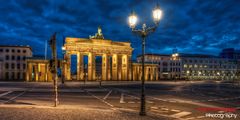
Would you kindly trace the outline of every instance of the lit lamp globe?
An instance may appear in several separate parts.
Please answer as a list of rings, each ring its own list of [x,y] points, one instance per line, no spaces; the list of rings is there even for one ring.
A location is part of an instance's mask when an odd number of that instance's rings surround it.
[[[63,45],[62,48],[62,50],[65,50],[66,49]]]
[[[133,28],[131,29],[135,28],[137,21],[137,17],[135,13],[133,11],[128,18],[128,20],[130,28]]]
[[[152,10],[154,22],[157,24],[158,24],[162,16],[162,10],[161,12],[160,8],[158,4],[153,11]]]

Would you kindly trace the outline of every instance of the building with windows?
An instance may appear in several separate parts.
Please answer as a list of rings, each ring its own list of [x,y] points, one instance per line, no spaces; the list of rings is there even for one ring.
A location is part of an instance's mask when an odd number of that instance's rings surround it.
[[[182,64],[179,58],[178,59],[178,54],[169,55],[165,54],[145,54],[145,62],[149,64],[156,64],[158,65],[157,69],[158,73],[158,79],[165,79],[163,80],[172,79],[178,79],[182,78],[182,72],[181,74],[182,68]],[[141,63],[142,59],[141,56],[138,56],[137,58],[137,62]]]
[[[225,48],[227,49],[223,49],[220,54],[221,59],[222,58],[235,59],[235,60],[240,59],[240,50],[237,50],[233,48]]]
[[[170,80],[178,79],[182,79],[201,80],[234,80],[238,78],[238,74],[237,76],[239,66],[236,61],[228,58],[224,58],[217,56],[208,55],[192,54],[180,54],[176,53],[171,55],[155,54],[145,54],[145,62],[154,64],[158,64],[158,75],[159,79],[172,79]],[[138,56],[137,59],[138,62],[141,62],[141,56]]]
[[[24,80],[26,75],[26,58],[28,57],[32,57],[32,51],[31,47],[27,46],[0,46],[0,79],[3,80]]]
[[[69,81],[75,80],[78,81],[96,81],[100,80],[105,81],[116,80],[114,81],[131,80],[141,80],[142,72],[141,68],[141,64],[137,63],[133,63],[131,60],[132,54],[133,49],[130,42],[119,42],[107,39],[104,38],[101,32],[101,28],[98,28],[98,33],[95,34],[95,36],[91,36],[88,38],[79,38],[65,37],[65,43],[63,47],[65,52],[62,64],[62,76],[64,80]],[[47,69],[48,64],[50,64],[46,62],[48,61],[40,60],[29,59],[27,63],[28,68],[26,80],[29,81],[51,81],[50,75]],[[157,69],[156,64],[145,64],[145,80],[153,81],[158,80],[157,73]],[[74,64],[73,56],[76,56],[76,64]],[[77,69],[75,75],[75,71],[71,70],[73,66]]]

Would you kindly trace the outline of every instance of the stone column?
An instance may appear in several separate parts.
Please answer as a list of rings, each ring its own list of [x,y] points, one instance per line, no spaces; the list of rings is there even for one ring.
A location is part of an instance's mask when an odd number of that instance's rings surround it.
[[[49,81],[48,80],[48,63],[45,63],[45,72],[44,70],[45,73],[44,74],[45,82]]]
[[[108,69],[108,58],[107,54],[103,54],[102,59],[102,80],[107,80],[108,72],[107,67]]]
[[[37,62],[34,66],[34,74],[35,82],[37,82],[39,78],[38,75],[39,74],[38,71],[38,66]]]
[[[149,76],[148,73],[148,68],[149,67],[145,66],[145,73],[144,71],[145,75],[145,81],[148,81]]]
[[[71,54],[65,54],[66,56],[66,67],[65,74],[66,80],[71,80]]]
[[[118,69],[118,80],[122,80],[122,55],[118,55],[118,67],[117,65]]]
[[[142,69],[141,65],[139,66],[138,67],[138,71],[139,75],[138,80],[140,80],[141,82],[142,78]]]
[[[122,63],[121,68],[122,72],[121,77],[122,75],[122,80],[128,80],[128,67],[129,69],[128,62],[128,56],[126,55],[122,55]]]
[[[27,70],[26,81],[32,81],[32,70],[33,72],[32,67],[32,63],[27,63],[27,67],[28,69]]]
[[[133,75],[132,77],[133,73],[132,75],[133,70],[131,69],[133,69],[132,66],[131,56],[129,54],[128,59],[128,65],[127,63],[128,69],[128,80],[132,80],[131,81],[133,80]]]
[[[78,52],[77,55],[77,80],[83,80],[84,74],[84,68],[83,55],[82,53]]]
[[[96,79],[95,66],[96,68],[95,63],[95,55],[93,53],[89,53],[88,56],[88,80],[95,80]]]
[[[150,80],[153,81],[155,73],[154,68],[155,67],[151,67],[150,75],[151,74]]]
[[[118,80],[118,58],[117,54],[113,54],[112,57],[112,80]]]
[[[38,81],[42,82],[40,81],[44,80],[42,78],[42,72],[41,74],[42,70],[41,65],[42,64],[38,63]]]
[[[133,72],[132,70],[132,76],[134,81],[138,79],[136,78],[137,76],[137,70],[135,65],[134,67],[132,67]]]

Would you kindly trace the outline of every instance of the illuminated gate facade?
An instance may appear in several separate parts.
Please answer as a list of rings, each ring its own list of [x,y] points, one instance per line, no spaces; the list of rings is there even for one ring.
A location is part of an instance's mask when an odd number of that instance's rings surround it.
[[[97,55],[102,57],[101,73],[101,80],[130,80],[131,78],[131,58],[133,49],[130,44],[129,42],[117,42],[109,40],[104,39],[100,29],[98,29],[98,34],[97,32],[95,36],[90,36],[89,39],[81,38],[76,38],[66,37],[64,47],[65,51],[64,60],[65,61],[63,65],[63,73],[66,80],[70,80],[72,79],[71,74],[71,55],[76,55],[77,57],[77,72],[76,79],[79,80],[85,80],[87,77],[87,80],[97,80],[96,71],[96,63],[95,59]],[[87,75],[84,74],[84,61],[83,56],[87,56],[88,60]]]

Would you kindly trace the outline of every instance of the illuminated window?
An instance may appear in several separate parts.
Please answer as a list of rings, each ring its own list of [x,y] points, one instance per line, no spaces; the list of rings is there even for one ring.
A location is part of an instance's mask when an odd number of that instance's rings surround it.
[[[194,67],[197,68],[199,66],[195,64]]]
[[[188,67],[187,64],[184,64],[184,68],[187,68]]]

